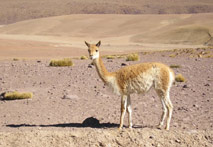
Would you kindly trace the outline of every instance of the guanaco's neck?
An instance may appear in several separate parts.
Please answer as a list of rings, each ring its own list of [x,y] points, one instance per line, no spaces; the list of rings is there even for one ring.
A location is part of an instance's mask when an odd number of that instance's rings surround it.
[[[96,67],[96,69],[98,73],[98,74],[103,81],[103,82],[107,84],[107,83],[111,82],[109,81],[109,77],[113,76],[113,73],[109,72],[108,72],[103,63],[102,59],[100,57],[93,60],[93,61]]]

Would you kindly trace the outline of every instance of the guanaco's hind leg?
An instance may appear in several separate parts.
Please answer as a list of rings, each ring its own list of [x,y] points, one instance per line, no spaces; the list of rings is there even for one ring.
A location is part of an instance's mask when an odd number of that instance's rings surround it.
[[[169,95],[168,93],[165,99],[165,103],[168,110],[167,117],[166,131],[167,130],[169,130],[170,126],[171,117],[172,117],[173,106],[170,99]]]
[[[161,97],[161,101],[163,108],[163,112],[161,118],[161,120],[158,126],[158,128],[161,128],[163,126],[165,118],[166,118],[167,114],[167,108],[163,99]]]
[[[169,92],[167,92],[169,91],[165,92],[161,90],[156,90],[159,97],[160,97],[163,107],[163,113],[161,117],[161,120],[158,127],[161,128],[163,125],[164,121],[167,115],[167,119],[166,128],[164,129],[169,130],[170,126],[171,117],[172,117],[173,106],[170,99]]]
[[[125,95],[124,94],[121,98],[121,112],[120,121],[120,125],[119,129],[122,129],[123,127],[124,120],[125,114],[127,110],[127,96]]]

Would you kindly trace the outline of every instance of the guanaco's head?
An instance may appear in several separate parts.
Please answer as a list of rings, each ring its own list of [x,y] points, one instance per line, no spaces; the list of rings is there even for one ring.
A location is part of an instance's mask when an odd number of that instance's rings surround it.
[[[96,44],[90,44],[85,41],[85,43],[88,47],[88,52],[91,59],[95,59],[99,58],[99,48],[101,44],[101,41],[100,41]]]

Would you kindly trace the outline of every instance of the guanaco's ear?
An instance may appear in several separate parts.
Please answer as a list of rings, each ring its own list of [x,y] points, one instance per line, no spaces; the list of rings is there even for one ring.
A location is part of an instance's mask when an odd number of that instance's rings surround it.
[[[101,43],[101,41],[100,41],[95,45],[98,47],[100,47]]]
[[[90,44],[85,41],[85,43],[89,48],[90,46]]]

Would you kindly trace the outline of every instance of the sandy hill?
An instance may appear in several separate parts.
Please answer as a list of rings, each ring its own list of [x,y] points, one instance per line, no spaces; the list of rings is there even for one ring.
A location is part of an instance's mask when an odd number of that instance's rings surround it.
[[[41,0],[26,0],[10,1],[0,0],[0,24],[5,24],[12,23],[23,20],[38,18],[44,17],[65,15],[74,14],[178,14],[201,13],[206,13],[213,12],[213,1],[211,0],[151,0],[106,0],[108,1],[100,0]]]
[[[68,15],[38,19],[20,22],[4,26],[0,28],[0,37],[4,39],[27,40],[45,42],[59,43],[58,46],[69,46],[85,48],[84,44],[82,43],[84,40],[91,41],[95,41],[102,40],[106,48],[115,49],[124,46],[127,48],[135,49],[154,48],[166,48],[170,45],[174,46],[191,45],[193,46],[198,45],[212,45],[213,27],[213,14],[193,14],[171,15],[100,15],[85,15]]]

